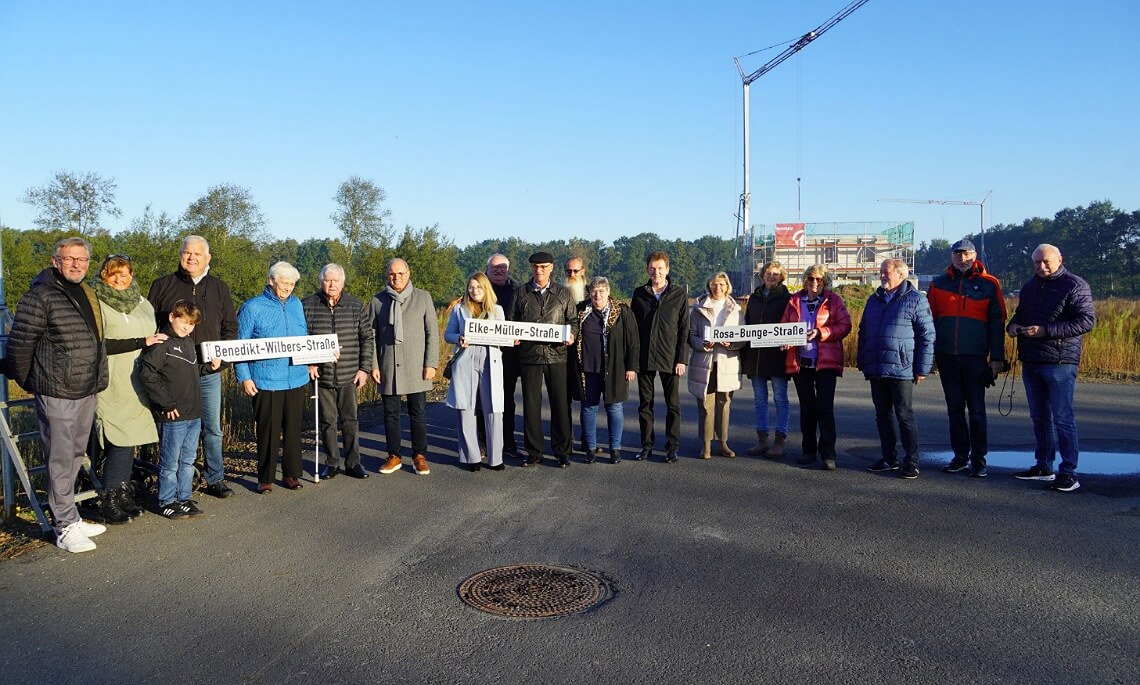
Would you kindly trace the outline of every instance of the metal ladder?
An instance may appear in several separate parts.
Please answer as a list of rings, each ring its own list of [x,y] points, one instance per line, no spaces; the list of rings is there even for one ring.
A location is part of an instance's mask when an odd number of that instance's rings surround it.
[[[47,474],[47,464],[27,468],[19,448],[20,443],[39,438],[38,430],[13,435],[9,422],[9,409],[13,407],[32,406],[35,402],[34,398],[17,400],[0,401],[0,447],[3,453],[2,457],[9,462],[18,476],[39,524],[41,531],[46,535],[50,532],[54,533],[54,528],[30,481],[32,475]],[[76,504],[99,496],[102,486],[94,471],[90,456],[85,456],[82,467],[93,485],[93,489],[77,492],[75,496]],[[10,516],[15,512],[14,489],[5,487],[5,515]],[[0,376],[4,383],[8,378]]]

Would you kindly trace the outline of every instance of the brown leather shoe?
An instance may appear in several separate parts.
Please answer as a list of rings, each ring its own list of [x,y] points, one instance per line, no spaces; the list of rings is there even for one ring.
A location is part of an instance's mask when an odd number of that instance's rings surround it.
[[[414,468],[417,475],[426,475],[430,474],[430,469],[427,460],[423,454],[416,454],[413,459]]]
[[[266,494],[272,492],[273,485],[269,483],[259,483],[257,487],[257,494]]]
[[[725,457],[734,458],[737,456],[736,452],[732,450],[726,442],[721,442],[719,447],[718,454]]]
[[[294,477],[284,477],[283,482],[284,486],[288,489],[293,490],[301,489],[303,485],[300,480]]]
[[[401,457],[396,454],[390,454],[388,458],[379,470],[379,473],[384,474],[389,474],[401,469]]]

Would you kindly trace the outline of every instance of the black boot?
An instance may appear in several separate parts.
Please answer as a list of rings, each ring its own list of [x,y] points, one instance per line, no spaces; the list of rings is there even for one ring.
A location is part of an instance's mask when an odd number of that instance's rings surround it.
[[[132,518],[137,518],[142,515],[144,509],[137,503],[135,491],[135,483],[129,480],[124,482],[117,492],[119,500],[120,508]]]
[[[129,523],[132,519],[130,515],[122,509],[118,498],[119,488],[105,490],[101,497],[101,511],[105,523],[109,525],[115,525]]]

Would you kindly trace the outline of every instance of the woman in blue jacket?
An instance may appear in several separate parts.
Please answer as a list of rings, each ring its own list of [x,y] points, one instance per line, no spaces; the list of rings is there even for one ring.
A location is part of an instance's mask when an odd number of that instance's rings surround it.
[[[244,393],[252,399],[255,418],[258,459],[258,493],[271,492],[276,470],[278,439],[283,436],[281,463],[284,486],[289,489],[301,489],[301,423],[309,377],[306,365],[293,365],[290,357],[238,362],[234,366],[236,375]],[[302,302],[292,294],[300,274],[291,264],[282,261],[274,264],[269,270],[268,283],[264,291],[246,302],[238,313],[238,338],[243,339],[308,335]]]
[[[917,425],[912,406],[913,387],[922,381],[931,372],[935,336],[932,316],[927,300],[907,279],[910,270],[901,259],[886,259],[880,267],[881,285],[866,303],[859,329],[857,349],[857,366],[870,382],[878,432],[880,437],[882,458],[869,467],[871,471],[899,470],[896,444],[900,438],[905,455],[902,465],[902,478],[911,479],[918,477],[919,446]],[[893,411],[898,424],[897,432],[891,416]]]

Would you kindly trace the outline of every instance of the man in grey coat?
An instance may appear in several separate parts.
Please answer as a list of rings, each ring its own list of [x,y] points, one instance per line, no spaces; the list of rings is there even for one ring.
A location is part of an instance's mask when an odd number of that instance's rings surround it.
[[[330,479],[342,472],[359,479],[367,478],[368,474],[360,463],[360,447],[358,435],[358,390],[365,385],[371,373],[374,339],[370,306],[344,291],[345,271],[339,264],[331,263],[322,268],[320,275],[321,290],[301,300],[310,335],[338,334],[339,356],[336,361],[309,366],[310,379],[318,380],[319,414],[319,431],[328,459],[320,474],[321,479]],[[337,448],[338,431],[343,439],[343,458]]]
[[[8,375],[23,389],[33,394],[48,477],[48,503],[56,523],[56,545],[67,552],[93,551],[97,547],[90,538],[106,531],[104,525],[83,522],[75,505],[75,482],[84,459],[96,408],[97,394],[108,386],[108,368],[103,336],[101,308],[93,290],[83,283],[90,263],[90,248],[85,240],[76,237],[63,239],[56,243],[50,265],[35,277],[29,290],[19,302],[7,349]]]
[[[431,294],[412,285],[410,268],[405,260],[396,257],[387,264],[388,287],[374,296],[372,304],[376,356],[371,375],[380,388],[384,413],[388,458],[379,471],[384,475],[401,469],[400,395],[406,396],[411,429],[414,470],[419,475],[428,475],[430,471],[425,455],[427,447],[426,412],[426,397],[436,375],[439,361],[439,327]]]

